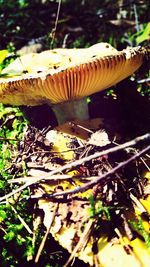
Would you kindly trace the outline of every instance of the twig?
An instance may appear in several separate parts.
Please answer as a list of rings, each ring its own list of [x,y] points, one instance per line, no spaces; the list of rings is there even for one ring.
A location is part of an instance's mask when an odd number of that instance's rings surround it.
[[[147,210],[145,208],[137,198],[131,193],[130,192],[130,197],[133,202],[140,212],[142,214],[143,213],[147,213]]]
[[[8,179],[8,183],[18,183],[25,182],[23,183],[30,182],[32,180],[35,184],[41,177],[42,176],[33,177],[35,176],[31,177],[32,176],[28,177],[28,176],[26,177],[22,177],[9,180]],[[47,174],[46,172],[46,177],[45,179],[43,175],[42,181],[45,180],[50,180],[48,181],[55,180],[63,180],[75,178],[75,177],[72,176],[67,174],[65,175],[55,175],[48,177],[47,178]]]
[[[149,172],[150,170],[150,168],[142,157],[140,158],[142,162],[148,170]]]
[[[61,0],[59,0],[58,5],[58,7],[56,17],[55,23],[54,27],[52,31],[52,38],[50,46],[52,50],[54,42],[54,41],[56,33],[57,26],[58,22],[59,14],[60,12]]]
[[[14,190],[6,195],[0,198],[0,202],[3,202],[1,201],[6,200],[17,193],[23,190],[35,182],[30,183],[32,182],[29,182],[24,185],[20,187],[15,190]]]
[[[72,162],[65,165],[61,167],[56,170],[51,171],[49,174],[49,175],[53,175],[55,174],[71,168],[75,167],[91,160],[102,156],[108,154],[116,152],[124,149],[128,147],[133,146],[140,142],[145,141],[150,139],[150,134],[148,133],[146,134],[141,136],[134,139],[130,141],[120,145],[116,147],[110,148],[103,151],[97,152],[92,155],[88,156],[78,160]]]
[[[2,226],[1,224],[0,226],[0,230],[4,232],[4,233],[6,236],[7,232]]]
[[[13,210],[22,224],[26,229],[29,233],[30,234],[32,234],[33,233],[29,226],[27,224],[24,220],[18,213],[16,209],[15,210],[14,206],[11,205],[12,210]]]
[[[71,194],[75,194],[81,192],[83,192],[89,189],[97,184],[101,181],[103,180],[110,175],[114,174],[117,171],[121,168],[124,167],[131,162],[139,157],[147,151],[150,150],[150,145],[135,155],[131,157],[127,160],[122,162],[112,169],[106,173],[100,176],[92,181],[89,182],[82,186],[79,186],[72,190],[65,191],[65,192],[50,194],[45,194],[41,197],[53,198],[59,196],[66,196]]]
[[[123,237],[119,229],[117,228],[114,229],[114,230],[120,242],[120,244],[124,247],[122,248],[126,248],[124,249],[128,251],[128,254],[129,252],[132,256],[136,257],[134,253],[133,252],[133,251],[130,246],[131,245],[127,244],[123,238]]]
[[[50,233],[50,230],[55,217],[56,212],[58,207],[58,203],[57,202],[51,218],[49,226],[47,229],[47,230],[43,238],[38,250],[37,254],[35,258],[35,263],[38,263],[39,259],[43,249],[49,233]]]
[[[133,6],[135,18],[136,30],[138,33],[140,31],[138,17],[137,8],[135,3],[134,2]]]
[[[62,48],[66,48],[67,40],[70,34],[68,32],[67,35],[66,33],[63,41]]]
[[[14,141],[18,142],[19,140],[20,139],[8,138],[4,137],[0,137],[0,141]]]
[[[84,130],[87,132],[91,133],[91,134],[95,132],[85,127],[74,122],[70,122],[71,126],[74,127],[74,126]]]
[[[81,146],[79,146],[79,147],[66,150],[60,151],[46,151],[48,150],[42,151],[37,151],[33,152],[27,156],[26,156],[25,160],[26,160],[31,157],[35,155],[42,154],[49,154],[53,155],[57,154],[55,155],[60,154],[58,155],[62,154],[67,153],[71,151],[76,151],[80,149],[81,148],[83,147]],[[22,155],[26,155],[28,153],[26,152],[24,153],[22,153]],[[33,145],[32,143],[31,145]]]
[[[138,80],[137,79],[137,83],[140,83],[138,84],[142,83],[146,83],[150,82],[150,76],[149,78]]]
[[[96,158],[101,157],[101,156],[119,151],[131,146],[133,146],[140,142],[145,141],[150,139],[150,135],[148,132],[147,134],[140,136],[132,140],[118,146],[111,148],[105,150],[100,152],[97,152],[94,154],[83,158],[69,163],[61,167],[54,170],[53,170],[44,177],[46,180],[46,178],[58,173],[61,173],[66,170],[72,168],[89,161]],[[3,202],[1,201],[5,200],[10,197],[16,193],[21,191],[25,189],[27,187],[35,183],[34,181],[31,181],[22,186],[10,193],[0,198],[0,202]],[[43,179],[43,177],[39,177],[39,179],[35,182],[37,182]],[[120,169],[119,165],[116,167],[118,171],[119,167]],[[145,152],[150,148],[148,146],[148,148]],[[144,153],[143,150],[141,154]],[[137,157],[136,155],[135,158]],[[133,158],[132,160],[134,160]],[[99,179],[101,179],[100,177]]]
[[[84,249],[84,248],[86,245],[88,241],[90,234],[92,230],[92,227],[94,222],[93,220],[89,220],[86,226],[84,231],[81,236],[79,241],[75,247],[69,258],[65,264],[64,267],[66,267],[70,266],[70,262],[72,261],[75,256],[75,255],[79,250]]]
[[[121,217],[123,221],[122,224],[125,231],[126,235],[130,241],[133,240],[134,236],[134,234],[131,228],[130,227],[130,226],[125,215],[124,214],[123,212],[120,216]]]

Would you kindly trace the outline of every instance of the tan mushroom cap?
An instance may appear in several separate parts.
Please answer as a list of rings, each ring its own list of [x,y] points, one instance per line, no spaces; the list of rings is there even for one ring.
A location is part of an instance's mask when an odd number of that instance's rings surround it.
[[[5,104],[20,105],[38,105],[46,102],[54,104],[71,100],[79,99],[105,89],[108,88],[134,73],[141,65],[147,50],[141,47],[129,48],[119,51],[115,49],[110,45],[106,43],[99,43],[89,48],[79,49],[56,49],[42,52],[38,54],[34,53],[22,56],[9,65],[6,69],[3,70],[2,74],[8,74],[4,77],[0,78],[0,102]],[[29,72],[25,74],[24,72]]]

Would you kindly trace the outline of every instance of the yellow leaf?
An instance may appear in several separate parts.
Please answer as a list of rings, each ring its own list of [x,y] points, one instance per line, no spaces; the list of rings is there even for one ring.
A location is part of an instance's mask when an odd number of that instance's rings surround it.
[[[147,199],[140,199],[140,201],[149,214],[150,214],[150,196],[148,196]]]
[[[137,238],[132,241],[131,242],[132,248],[133,246],[133,251],[139,259],[141,263],[141,266],[145,267],[149,267],[150,265],[150,250],[143,241],[142,241],[138,238]]]
[[[52,151],[57,152],[59,156],[66,160],[72,160],[74,155],[74,153],[69,146],[69,143],[71,143],[71,136],[69,136],[65,134],[62,132],[55,130],[51,130],[47,133],[46,137],[49,141],[53,143],[53,147]]]
[[[0,65],[2,63],[7,56],[8,55],[8,51],[6,50],[1,50],[0,53]]]
[[[146,177],[149,181],[150,179],[150,172],[147,172],[145,176],[145,179]]]
[[[95,118],[95,119],[86,120],[84,121],[78,120],[74,120],[72,123],[68,122],[67,122],[56,127],[56,129],[60,131],[61,132],[65,133],[69,136],[71,137],[75,136],[80,139],[82,140],[86,140],[88,139],[90,134],[92,133],[91,128],[94,131],[96,131],[100,126],[103,127],[103,119],[99,118]]]
[[[107,243],[106,246],[101,249],[99,247],[99,252],[98,254],[100,262],[103,267],[112,267],[110,266],[123,267],[129,266],[132,267],[142,267],[141,263],[138,260],[135,256],[131,254],[127,254],[121,244],[115,244],[113,245],[109,243]],[[144,267],[146,267],[145,265]]]

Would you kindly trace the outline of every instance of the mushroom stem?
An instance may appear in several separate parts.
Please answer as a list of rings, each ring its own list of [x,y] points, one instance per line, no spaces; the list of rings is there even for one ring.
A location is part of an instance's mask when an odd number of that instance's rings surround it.
[[[53,110],[56,116],[58,124],[61,124],[67,121],[75,120],[76,119],[85,120],[89,119],[88,105],[87,100],[86,98],[82,98],[82,99],[65,102],[60,103],[52,106],[52,110]]]

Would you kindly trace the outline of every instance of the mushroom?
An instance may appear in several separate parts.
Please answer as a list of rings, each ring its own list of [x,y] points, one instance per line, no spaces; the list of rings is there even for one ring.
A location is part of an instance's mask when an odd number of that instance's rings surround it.
[[[62,49],[64,48],[44,51],[40,53],[33,53],[22,56],[18,58],[2,71],[2,76],[0,79],[0,102],[13,105],[27,105],[32,106],[47,103],[51,105],[56,115],[58,123],[62,123],[68,120],[72,120],[78,118],[82,120],[88,119],[88,105],[86,99],[87,96],[110,87],[129,76],[133,73],[142,65],[145,54],[147,54],[147,49],[141,47],[127,48],[121,51],[118,51],[109,44],[105,43],[98,43],[88,48],[74,49]]]

